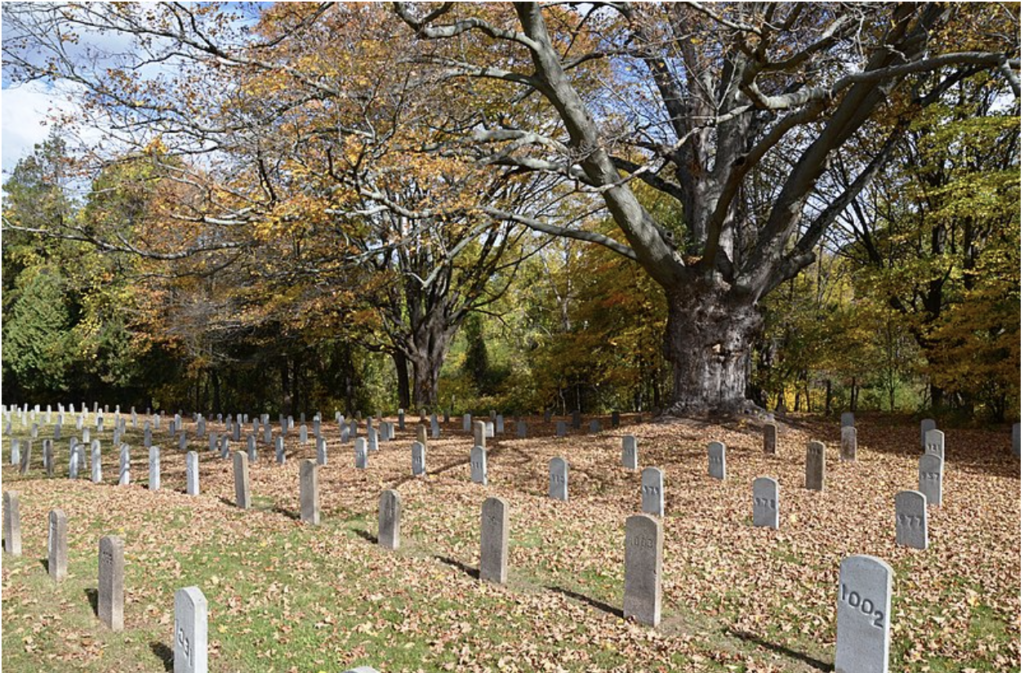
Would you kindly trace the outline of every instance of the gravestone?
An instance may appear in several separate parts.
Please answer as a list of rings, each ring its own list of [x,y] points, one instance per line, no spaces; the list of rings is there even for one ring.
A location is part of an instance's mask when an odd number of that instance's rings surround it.
[[[174,660],[173,669],[174,673],[208,673],[208,608],[207,599],[198,587],[193,586],[180,589],[175,592],[174,603]]]
[[[50,511],[48,519],[48,573],[53,580],[58,582],[67,576],[68,545],[67,540],[67,518],[63,510],[58,509]]]
[[[186,455],[186,482],[187,486],[186,491],[188,495],[199,495],[200,491],[199,480],[199,459],[198,454],[194,451],[189,451]]]
[[[434,439],[438,439],[440,436],[440,425],[437,420],[436,414],[431,416],[430,422],[431,426],[431,437]]]
[[[101,449],[99,440],[95,440],[92,444],[91,449],[91,474],[92,482],[98,484],[102,482],[102,462]]]
[[[851,427],[855,426],[855,420],[853,412],[845,412],[841,414],[841,427]]]
[[[916,491],[901,491],[895,495],[896,525],[896,544],[923,550],[927,549],[928,544],[927,523],[927,499],[923,493]]]
[[[231,429],[232,433],[232,437],[233,441],[241,441],[241,423],[236,423],[233,424]]]
[[[118,484],[122,486],[130,485],[130,452],[129,445],[123,443],[120,448],[119,459],[119,475]]]
[[[463,432],[469,432],[472,428],[472,418],[471,414],[465,414],[463,417]]]
[[[611,413],[611,425],[613,429],[620,427],[620,412],[616,410]]]
[[[247,440],[247,447],[248,459],[250,463],[255,463],[257,460],[256,439],[254,435],[248,435]]]
[[[308,442],[308,431],[307,426],[304,424],[299,427],[299,440],[301,445],[305,446]]]
[[[556,422],[556,437],[562,438],[566,436],[566,432],[567,430],[565,421],[560,420]]]
[[[486,449],[480,446],[474,446],[471,450],[470,462],[471,468],[471,482],[487,485],[487,460]]]
[[[183,430],[179,435],[178,447],[180,451],[187,451],[187,435]]]
[[[284,464],[286,459],[284,437],[279,435],[275,440],[275,459],[278,464]]]
[[[502,414],[498,414],[495,418],[495,432],[498,434],[504,434],[505,430],[504,425],[504,418]]]
[[[601,425],[599,419],[592,419],[589,424],[589,433],[594,434],[601,432]]]
[[[726,448],[724,444],[716,441],[709,444],[707,449],[708,457],[708,473],[713,478],[721,480],[725,480],[727,475],[726,462]]]
[[[405,428],[405,414],[404,409],[398,409],[398,429],[404,432]]]
[[[160,448],[155,446],[149,448],[149,473],[148,488],[152,491],[160,490],[161,476]]]
[[[944,432],[934,429],[926,432],[925,445],[925,454],[935,455],[944,461],[944,447],[945,449]]]
[[[348,423],[341,422],[340,425],[341,443],[344,444],[348,442],[351,434]]]
[[[315,525],[320,524],[320,510],[318,486],[318,467],[315,461],[306,459],[300,463],[300,499],[301,521]]]
[[[69,479],[77,479],[78,477],[79,470],[83,460],[83,448],[78,445],[77,440],[73,438],[69,454],[69,458],[68,473]]]
[[[937,425],[935,420],[930,418],[921,420],[920,425],[920,441],[922,448],[925,446],[926,435],[928,431],[937,429]]]
[[[90,429],[86,428],[82,430],[82,443],[89,444],[91,440]]]
[[[263,442],[268,445],[272,445],[272,431],[270,425],[265,425],[263,435]],[[282,439],[279,435],[278,439]]]
[[[358,469],[366,469],[368,460],[366,442],[365,438],[357,438],[355,441],[355,467]]]
[[[622,439],[622,446],[621,461],[622,467],[631,470],[636,470],[638,466],[638,454],[636,437],[632,435],[625,435]]]
[[[500,584],[505,584],[507,577],[508,544],[509,534],[509,505],[504,499],[496,497],[488,497],[482,507],[481,528],[480,579]]]
[[[99,543],[98,617],[109,628],[115,631],[123,631],[124,585],[124,544],[121,538],[114,536],[104,536]]]
[[[825,447],[823,443],[819,441],[811,441],[807,446],[806,453],[805,476],[805,488],[810,490],[823,491],[825,487],[826,461],[825,456]]]
[[[234,452],[233,461],[234,482],[236,501],[236,506],[242,509],[249,509],[251,506],[251,500],[249,470],[249,462],[247,454],[241,451]]]
[[[203,438],[206,434],[206,422],[204,417],[200,416],[196,424],[196,434],[198,438]]]
[[[625,573],[623,615],[626,619],[632,618],[649,626],[658,626],[661,618],[661,586],[663,543],[663,533],[661,521],[647,514],[637,514],[629,517],[626,522],[625,531]]]
[[[887,673],[890,641],[890,613],[892,582],[892,569],[886,562],[867,554],[846,557],[840,564],[837,621],[836,625],[837,635],[835,666],[836,673]]]
[[[148,423],[144,428],[144,447],[148,448],[152,446],[152,431]]]
[[[642,512],[660,517],[664,515],[664,478],[663,471],[656,467],[647,467],[641,472]]]
[[[941,458],[933,454],[925,454],[919,458],[919,487],[918,491],[925,495],[928,505],[941,505],[942,499],[942,483],[944,463]]]
[[[62,424],[58,423],[54,428],[54,440],[60,440],[62,436]]]
[[[560,457],[554,457],[549,462],[549,498],[566,501],[569,499],[568,489],[569,476],[568,471],[568,464],[566,460]]]
[[[549,409],[545,409],[544,412],[544,422],[546,423],[550,423],[552,418],[552,411]]]
[[[379,432],[370,426],[367,431],[367,439],[366,443],[368,452],[375,452],[379,450],[378,440]]]
[[[521,439],[525,439],[527,436],[527,423],[523,420],[518,420],[516,426],[516,434],[517,438]]]
[[[379,499],[378,528],[378,544],[386,549],[393,550],[399,549],[400,541],[401,497],[396,490],[384,490]]]
[[[223,435],[218,442],[218,446],[221,459],[227,459],[230,457],[231,453],[230,441],[228,435]]]
[[[768,527],[778,530],[779,524],[779,506],[778,483],[773,477],[758,477],[753,484],[753,526],[758,527]]]
[[[20,441],[17,437],[10,440],[10,464],[13,466],[20,466],[21,454],[21,448]]]
[[[21,456],[21,462],[19,468],[19,473],[23,475],[27,473],[31,462],[32,442],[30,439],[25,441],[24,453]]]
[[[427,444],[427,427],[422,424],[417,425],[416,434],[417,438],[416,441],[426,446]]]
[[[494,422],[489,421],[484,423],[485,438],[495,438],[495,427]]]
[[[764,424],[762,433],[763,435],[763,452],[769,454],[777,454],[777,445],[778,427],[776,423],[769,423]]]
[[[317,465],[322,466],[327,465],[327,447],[326,440],[322,437],[318,437],[316,440],[316,459]]]
[[[841,434],[840,457],[841,461],[855,461],[857,449],[857,431],[855,427],[851,426],[841,427]]]
[[[581,418],[581,413],[579,409],[572,411],[571,420],[572,429],[577,430],[581,429],[582,425]]]
[[[486,425],[484,421],[475,421],[473,424],[473,431],[474,445],[486,448]]]
[[[216,433],[211,432],[209,436],[208,443],[208,450],[211,452],[216,452],[217,448],[217,437]]]
[[[30,432],[30,436],[34,439],[38,438],[39,431],[39,427],[37,423],[33,423]]]
[[[3,497],[4,517],[3,521],[4,551],[8,554],[14,556],[21,556],[22,550],[20,523],[19,492],[13,491],[5,491]]]
[[[418,442],[414,442],[412,446],[412,472],[413,476],[420,476],[426,474],[425,455],[425,446]]]
[[[55,463],[53,452],[53,441],[50,439],[44,439],[42,443],[42,448],[43,464],[47,477],[54,477]]]

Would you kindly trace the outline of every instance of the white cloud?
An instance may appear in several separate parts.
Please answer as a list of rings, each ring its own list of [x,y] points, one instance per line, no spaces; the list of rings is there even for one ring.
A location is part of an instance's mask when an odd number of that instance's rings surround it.
[[[51,126],[49,117],[56,113],[74,111],[74,104],[66,101],[66,95],[59,94],[41,82],[32,82],[25,85],[3,89],[0,93],[0,123],[2,127],[2,139],[0,145],[3,172],[6,176],[21,158],[31,153],[35,144],[40,143],[49,135]]]

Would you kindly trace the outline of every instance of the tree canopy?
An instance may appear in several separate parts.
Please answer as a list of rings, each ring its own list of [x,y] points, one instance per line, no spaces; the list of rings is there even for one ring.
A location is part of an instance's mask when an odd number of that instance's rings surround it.
[[[1011,373],[1019,366],[1019,104],[1019,7],[997,4],[685,3],[568,5],[279,3],[268,5],[5,4],[5,76],[65,85],[79,103],[63,128],[95,126],[107,135],[101,146],[49,148],[23,160],[4,188],[4,270],[15,291],[5,302],[5,338],[15,349],[3,366],[39,391],[63,392],[61,359],[40,356],[78,329],[105,343],[105,379],[205,405],[250,399],[253,380],[272,391],[262,403],[305,408],[315,399],[437,407],[457,396],[496,398],[518,407],[643,406],[678,413],[777,405],[857,405],[859,389],[880,389],[876,405],[946,404],[1004,414],[1020,393]],[[89,268],[70,282],[25,256],[32,245],[45,251],[88,250]],[[85,200],[29,177],[49,151],[92,190]],[[177,363],[158,384],[128,362],[158,355]],[[91,282],[95,288],[67,305],[68,289]],[[116,35],[127,48],[105,46]]]

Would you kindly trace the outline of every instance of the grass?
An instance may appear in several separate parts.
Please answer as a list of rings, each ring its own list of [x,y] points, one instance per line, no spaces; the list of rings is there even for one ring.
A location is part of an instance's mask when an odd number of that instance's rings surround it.
[[[829,436],[834,429],[806,418],[781,435],[779,456],[760,454],[758,428],[651,424],[629,428],[640,438],[641,455],[666,469],[667,500],[663,624],[655,630],[622,620],[622,522],[639,507],[639,475],[618,467],[619,435],[604,418],[605,433],[550,442],[555,426],[531,419],[530,440],[500,439],[487,488],[469,482],[467,438],[457,417],[428,448],[429,469],[454,465],[423,480],[408,477],[413,426],[371,457],[370,469],[357,472],[332,433],[329,465],[321,471],[322,525],[314,528],[297,522],[298,458],[312,455],[314,446],[299,447],[292,432],[287,465],[274,465],[265,446],[251,470],[253,509],[235,509],[231,464],[208,452],[206,440],[192,441],[201,456],[201,496],[184,495],[184,457],[174,448],[163,451],[163,490],[151,493],[141,483],[148,469],[139,431],[128,430],[136,484],[116,487],[116,453],[110,448],[110,422],[103,434],[105,484],[44,478],[41,468],[41,440],[34,441],[32,470],[27,476],[4,464],[4,489],[20,490],[24,555],[3,558],[3,664],[5,670],[169,671],[174,590],[194,584],[204,591],[210,606],[210,665],[212,671],[336,671],[368,664],[382,671],[543,670],[815,671],[830,666],[834,637],[835,582],[839,559],[851,553],[873,553],[894,566],[892,671],[1019,671],[1019,463],[992,453],[1000,437],[980,430],[947,433],[947,504],[932,514],[932,547],[926,553],[897,548],[890,542],[891,494],[906,486],[916,426],[908,426],[905,439],[888,424],[862,422],[858,464],[830,466],[829,490],[818,495],[801,489],[805,439]],[[120,534],[126,542],[126,631],[111,634],[97,620],[89,598],[96,588],[97,540],[107,534]],[[480,504],[487,495],[501,495],[512,506],[509,583],[503,588],[476,580]],[[750,481],[763,473],[778,477],[782,488],[781,530],[752,529],[748,507]],[[69,516],[69,578],[57,585],[45,574],[47,512],[59,505]],[[399,490],[403,498],[402,549],[391,553],[375,545],[377,496],[385,487]],[[570,457],[570,502],[560,503],[545,498],[547,460],[556,453]],[[730,481],[719,483],[706,478],[702,447],[710,437],[724,439],[730,451]],[[67,475],[68,423],[57,448],[59,475]],[[165,431],[154,438],[168,447]]]

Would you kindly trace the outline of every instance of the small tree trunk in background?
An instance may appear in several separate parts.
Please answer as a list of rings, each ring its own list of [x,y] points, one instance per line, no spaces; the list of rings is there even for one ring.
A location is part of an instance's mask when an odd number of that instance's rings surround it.
[[[393,350],[391,354],[395,364],[398,387],[399,406],[403,409],[408,410],[412,408],[410,393],[410,384],[407,358],[400,350]]]
[[[221,394],[220,378],[217,370],[212,370],[211,374],[213,386],[213,414],[222,413]]]
[[[826,385],[825,412],[826,416],[831,414],[832,410],[832,386],[831,379],[826,379],[825,383]]]
[[[292,388],[290,383],[289,368],[289,359],[286,357],[281,360],[279,368],[281,379],[282,402],[281,406],[282,410],[281,413],[287,416],[292,414]]]

